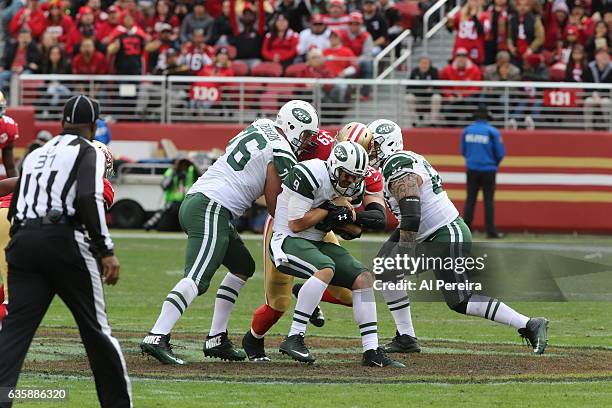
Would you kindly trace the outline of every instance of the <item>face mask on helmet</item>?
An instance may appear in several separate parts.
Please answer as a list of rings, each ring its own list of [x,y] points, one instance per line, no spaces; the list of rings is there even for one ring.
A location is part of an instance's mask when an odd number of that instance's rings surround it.
[[[367,154],[364,148],[358,144],[350,141],[336,143],[327,162],[328,170],[331,183],[337,193],[346,197],[352,197],[361,191],[363,181],[367,173],[368,163]]]
[[[396,152],[403,149],[403,143],[401,131],[398,125],[391,121],[382,119],[369,123],[368,127],[373,134],[373,140],[369,158],[370,160],[370,165],[379,168],[387,158]]]
[[[347,197],[351,197],[355,195],[361,191],[365,175],[355,174],[341,167],[337,167],[331,175],[332,184],[337,192],[341,195]]]
[[[113,166],[114,158],[112,154],[106,145],[94,139],[93,143],[95,147],[101,150],[104,155],[105,161],[105,170],[104,177],[108,179],[114,176],[114,170]]]
[[[0,94],[0,118],[4,116],[6,112],[7,103],[5,98],[1,91]]]
[[[316,146],[316,142],[315,140],[318,133],[314,131],[310,130],[304,130],[299,136],[298,138],[295,138],[290,141],[292,148],[297,156],[306,153],[313,153]]]

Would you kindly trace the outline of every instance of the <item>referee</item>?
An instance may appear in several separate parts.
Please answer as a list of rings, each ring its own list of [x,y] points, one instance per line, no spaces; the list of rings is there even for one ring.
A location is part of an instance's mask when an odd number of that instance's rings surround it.
[[[113,252],[113,244],[106,225],[102,196],[105,165],[103,153],[92,145],[99,113],[99,104],[82,95],[69,99],[63,109],[62,133],[28,155],[24,162],[9,213],[13,223],[11,240],[6,248],[11,298],[0,335],[0,391],[0,408],[12,407],[6,396],[8,390],[15,387],[24,360],[33,337],[53,298],[57,294],[69,308],[75,319],[93,371],[99,400],[102,407],[132,407],[131,386],[119,342],[112,336],[106,313],[102,283],[114,285],[119,279],[119,263]]]

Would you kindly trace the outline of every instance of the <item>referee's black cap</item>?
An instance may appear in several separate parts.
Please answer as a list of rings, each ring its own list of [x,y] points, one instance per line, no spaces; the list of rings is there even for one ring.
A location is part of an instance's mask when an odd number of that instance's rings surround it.
[[[70,98],[66,103],[63,110],[63,122],[70,124],[87,124],[94,123],[99,117],[99,103],[84,95],[78,95]]]

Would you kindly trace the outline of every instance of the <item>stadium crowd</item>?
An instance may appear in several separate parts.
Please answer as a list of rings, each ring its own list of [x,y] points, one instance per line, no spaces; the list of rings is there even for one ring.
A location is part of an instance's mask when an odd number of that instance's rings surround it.
[[[420,18],[435,0],[295,0],[138,0],[7,0],[2,15],[4,35],[7,39],[0,74],[0,89],[8,91],[12,75],[23,73],[98,75],[102,74],[139,75],[149,73],[161,75],[235,76],[285,76],[319,78],[371,78],[373,57],[406,28],[411,27],[417,38],[421,35]],[[612,82],[612,64],[609,52],[612,41],[612,2],[603,0],[468,0],[447,21],[447,28],[455,33],[454,50],[446,67],[434,67],[426,56],[410,74],[411,79],[491,80],[500,81],[556,81],[606,83]],[[431,97],[433,124],[439,106],[470,105],[484,94],[479,87],[466,86],[443,89],[441,96],[426,87],[411,95]],[[543,102],[533,89],[525,89],[529,98],[515,107],[515,117],[532,125]],[[216,86],[204,80],[190,89],[189,106],[206,108],[220,98],[219,92],[212,96],[209,91]],[[609,110],[610,100],[608,93],[593,92],[584,102],[587,111]],[[340,102],[347,99],[347,88],[339,85],[325,90],[329,101]],[[56,81],[46,88],[47,96],[60,99],[71,91]],[[361,87],[359,98],[368,100],[369,87]]]

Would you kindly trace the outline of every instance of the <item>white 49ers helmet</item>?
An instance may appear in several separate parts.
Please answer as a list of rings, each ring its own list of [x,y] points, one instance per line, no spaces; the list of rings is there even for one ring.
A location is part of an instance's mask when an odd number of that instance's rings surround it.
[[[339,142],[348,141],[352,141],[361,145],[365,150],[369,155],[373,146],[373,136],[371,130],[367,126],[362,123],[358,122],[351,122],[343,127],[338,133],[335,139]]]
[[[91,141],[95,147],[101,150],[104,155],[105,159],[105,170],[104,177],[109,178],[114,175],[114,171],[113,166],[114,158],[109,148],[103,143],[96,140]]]
[[[360,145],[351,141],[345,141],[336,144],[333,149],[327,161],[327,167],[332,184],[337,193],[346,197],[352,197],[360,191],[362,182],[367,174],[368,165],[369,163],[367,154],[364,148]],[[346,175],[353,176],[347,179]]]
[[[301,100],[291,100],[282,106],[277,115],[276,126],[283,131],[293,150],[296,155],[307,149],[313,138],[317,136],[319,125],[319,119],[318,114],[314,107],[309,103]]]
[[[401,129],[395,122],[385,119],[378,119],[367,125],[373,135],[373,148],[370,152],[370,164],[374,167],[380,167],[387,158],[396,152],[403,150],[403,139]]]

